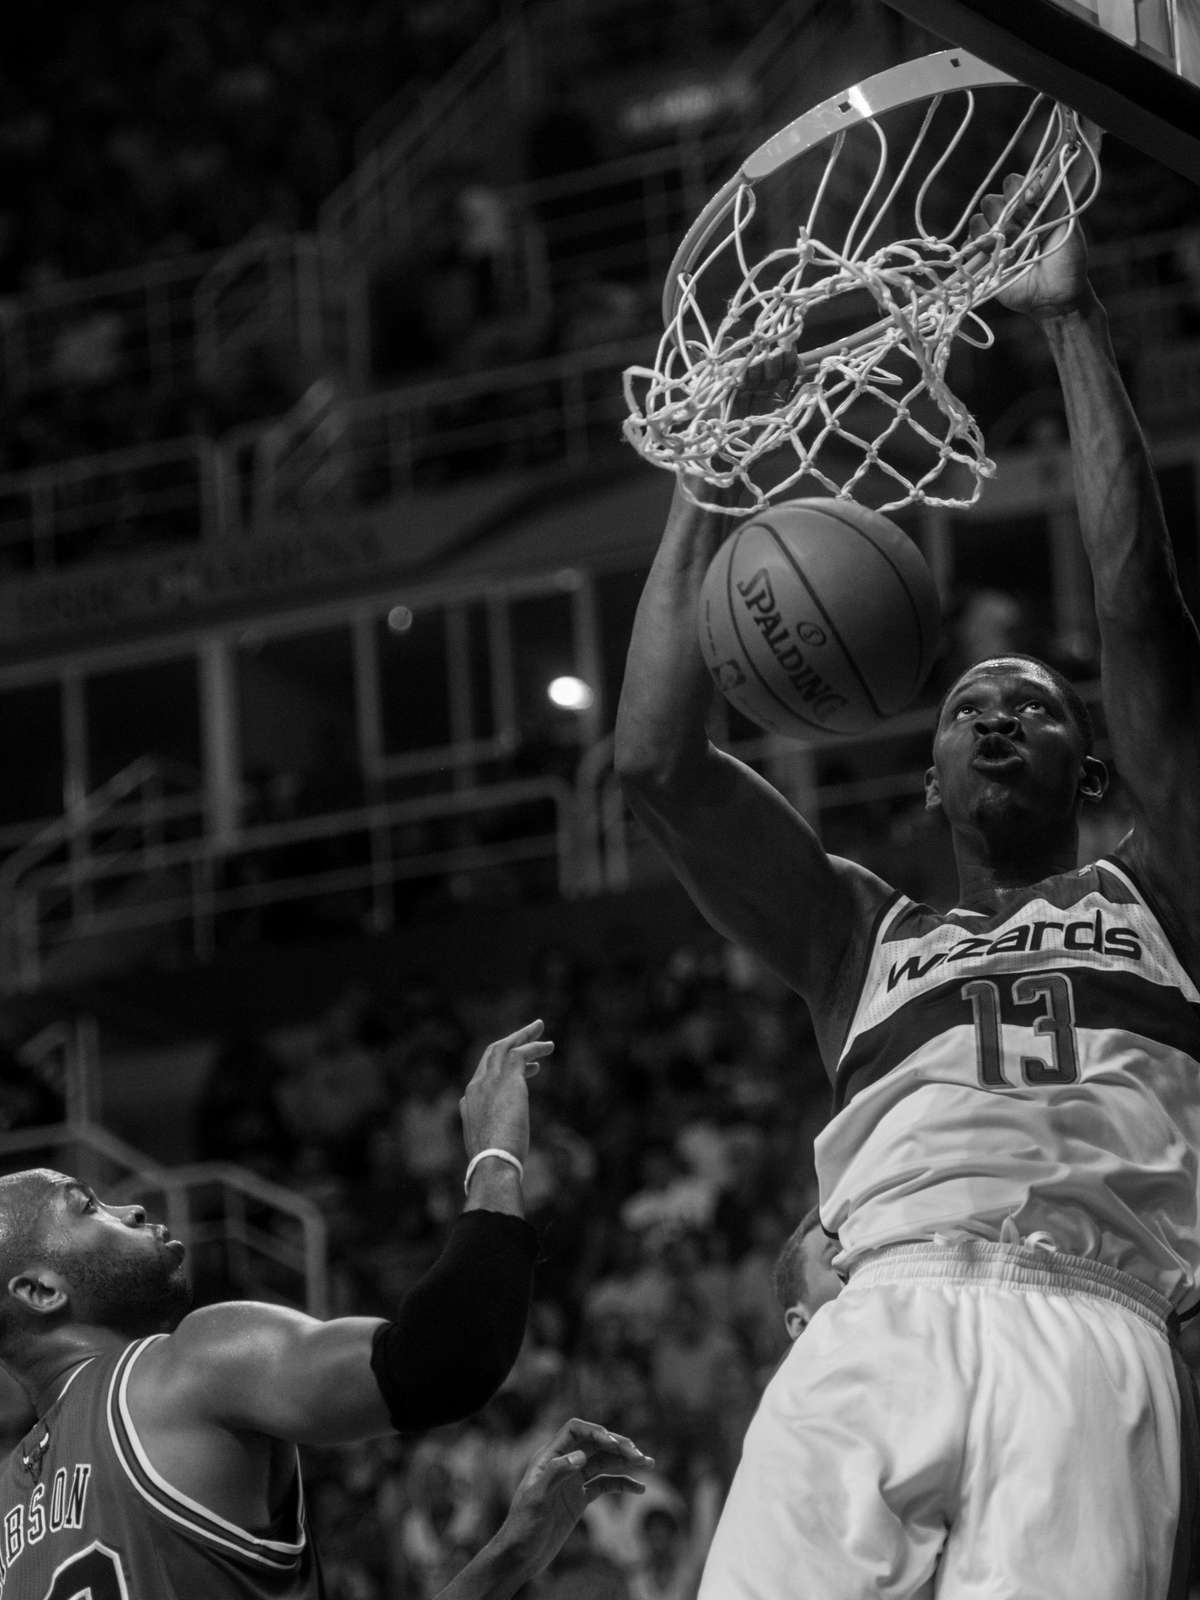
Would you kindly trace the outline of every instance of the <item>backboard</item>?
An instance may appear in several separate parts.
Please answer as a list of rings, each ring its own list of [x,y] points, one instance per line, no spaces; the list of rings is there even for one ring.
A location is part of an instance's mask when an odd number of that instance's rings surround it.
[[[1200,182],[1200,0],[886,0],[888,4],[926,29],[1080,111],[1107,131],[1133,144],[1194,182]]]

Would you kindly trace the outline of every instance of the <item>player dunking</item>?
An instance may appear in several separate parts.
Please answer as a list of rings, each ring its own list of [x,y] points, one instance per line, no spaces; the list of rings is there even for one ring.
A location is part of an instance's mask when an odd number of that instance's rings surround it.
[[[1079,233],[1020,278],[1004,299],[1039,323],[1055,359],[1069,417],[1081,526],[1094,581],[1106,719],[1136,822],[1109,858],[1077,868],[1077,814],[1107,783],[1080,702],[1056,672],[1024,655],[979,662],[954,684],[938,716],[926,800],[948,823],[960,881],[958,906],[942,915],[914,903],[856,863],[827,855],[812,829],[768,784],[705,738],[710,691],[695,639],[696,591],[724,527],[677,494],[635,623],[618,721],[617,762],[632,804],[714,926],[749,946],[807,1000],[834,1089],[834,1115],[815,1145],[823,1224],[838,1235],[845,1292],[820,1310],[765,1392],[709,1556],[702,1600],[847,1600],[934,1596],[941,1600],[1162,1600],[1179,1589],[1194,1482],[1194,1403],[1173,1359],[1175,1321],[1200,1300],[1200,639],[1180,593],[1147,454],[1118,374]]]
[[[297,1445],[330,1444],[458,1420],[488,1400],[512,1366],[523,1336],[536,1240],[522,1213],[519,1163],[529,1145],[526,1076],[552,1048],[536,1022],[487,1048],[461,1102],[470,1163],[468,1202],[439,1261],[402,1302],[394,1322],[362,1316],[322,1322],[275,1305],[227,1302],[187,1313],[189,1294],[180,1247],[137,1206],[107,1206],[86,1186],[62,1174],[39,1169],[0,1179],[0,1358],[28,1392],[39,1417],[0,1476],[0,1592],[6,1600],[317,1600],[323,1593],[317,1559],[306,1530]],[[445,1600],[504,1600],[551,1558],[590,1497],[639,1487],[624,1471],[646,1460],[628,1440],[574,1419],[530,1467],[501,1534],[445,1590]]]

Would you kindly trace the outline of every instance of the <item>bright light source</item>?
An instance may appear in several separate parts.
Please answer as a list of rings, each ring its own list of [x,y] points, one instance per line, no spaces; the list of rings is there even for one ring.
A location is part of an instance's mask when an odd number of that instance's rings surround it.
[[[405,605],[396,605],[389,610],[386,620],[389,630],[394,633],[401,634],[408,632],[412,627],[414,619],[412,611]]]
[[[578,677],[572,676],[560,676],[551,681],[547,688],[547,694],[550,701],[561,709],[573,712],[583,712],[589,710],[594,703],[595,696],[589,685]]]

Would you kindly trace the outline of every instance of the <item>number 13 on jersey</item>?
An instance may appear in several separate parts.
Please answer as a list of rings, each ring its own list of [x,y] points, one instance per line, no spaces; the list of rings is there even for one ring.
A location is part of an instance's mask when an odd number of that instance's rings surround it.
[[[972,1009],[980,1081],[987,1088],[1011,1088],[1023,1083],[1032,1086],[1072,1083],[1080,1078],[1076,1040],[1074,996],[1070,976],[1060,972],[1027,973],[1006,980],[974,979],[962,985],[962,998]],[[1019,1015],[1013,1019],[1049,1041],[1049,1056],[1020,1054],[1015,1060],[1005,1061],[1002,1016],[1011,1005]],[[1028,1008],[1040,1008],[1029,1016]]]

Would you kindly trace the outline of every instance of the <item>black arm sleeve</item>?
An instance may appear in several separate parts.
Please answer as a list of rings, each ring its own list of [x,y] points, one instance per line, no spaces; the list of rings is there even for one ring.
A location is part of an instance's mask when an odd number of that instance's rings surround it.
[[[484,1209],[461,1213],[438,1260],[402,1299],[395,1320],[384,1324],[374,1336],[371,1366],[395,1429],[403,1432],[422,1430],[463,1419],[485,1405],[511,1370],[524,1336],[538,1235],[524,1219]]]

